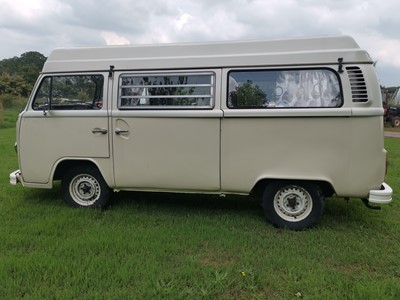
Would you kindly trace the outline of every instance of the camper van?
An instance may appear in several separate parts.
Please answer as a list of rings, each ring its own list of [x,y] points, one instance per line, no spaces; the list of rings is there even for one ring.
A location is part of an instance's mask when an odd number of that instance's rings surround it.
[[[379,84],[373,62],[368,54],[349,36],[273,40],[147,45],[57,49],[49,55],[26,107],[20,114],[17,123],[17,150],[20,169],[9,174],[11,184],[21,183],[25,187],[51,189],[55,180],[61,180],[62,195],[65,202],[75,207],[106,207],[112,193],[120,190],[133,191],[258,195],[267,220],[278,227],[300,230],[314,225],[323,213],[325,197],[360,198],[370,207],[392,202],[392,189],[385,183],[386,161],[383,131],[383,110]]]

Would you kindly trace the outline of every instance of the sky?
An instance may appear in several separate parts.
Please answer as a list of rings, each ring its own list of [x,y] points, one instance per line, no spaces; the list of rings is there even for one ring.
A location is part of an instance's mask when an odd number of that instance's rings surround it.
[[[212,41],[259,39],[275,39],[297,37],[341,35],[351,35],[363,49],[367,50],[375,61],[381,85],[388,87],[400,85],[400,0],[394,0],[166,0],[0,0],[0,60],[17,56],[29,51],[38,51],[47,57],[54,48],[77,46],[92,46]]]

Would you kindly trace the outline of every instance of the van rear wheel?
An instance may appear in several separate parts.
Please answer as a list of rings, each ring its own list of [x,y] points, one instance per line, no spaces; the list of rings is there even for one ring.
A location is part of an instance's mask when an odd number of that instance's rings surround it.
[[[287,228],[293,230],[300,230],[305,229],[314,225],[317,223],[322,215],[324,207],[324,198],[321,190],[316,184],[305,182],[284,182],[278,181],[270,184],[266,187],[263,196],[263,200],[262,204],[265,216],[275,227],[282,228]]]
[[[90,166],[77,166],[79,167],[74,167],[67,171],[62,180],[62,192],[64,201],[69,205],[75,207],[80,207],[103,208],[108,204],[111,194],[111,190],[108,186],[97,168]]]

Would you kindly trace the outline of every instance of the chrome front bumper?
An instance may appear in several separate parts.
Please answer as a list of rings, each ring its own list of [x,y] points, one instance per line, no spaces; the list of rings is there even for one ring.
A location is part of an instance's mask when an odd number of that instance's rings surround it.
[[[381,189],[377,190],[370,190],[369,192],[369,196],[368,201],[372,203],[381,204],[387,204],[391,202],[392,202],[392,197],[393,191],[391,187],[387,184],[382,182]]]

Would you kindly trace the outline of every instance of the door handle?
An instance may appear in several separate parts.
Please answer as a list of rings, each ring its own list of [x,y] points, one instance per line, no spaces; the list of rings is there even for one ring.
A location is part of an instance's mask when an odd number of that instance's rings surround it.
[[[99,133],[103,134],[107,134],[108,130],[103,128],[94,128],[92,131],[93,134]]]
[[[122,134],[129,133],[129,130],[124,130],[117,128],[115,131],[116,134],[118,135]]]

